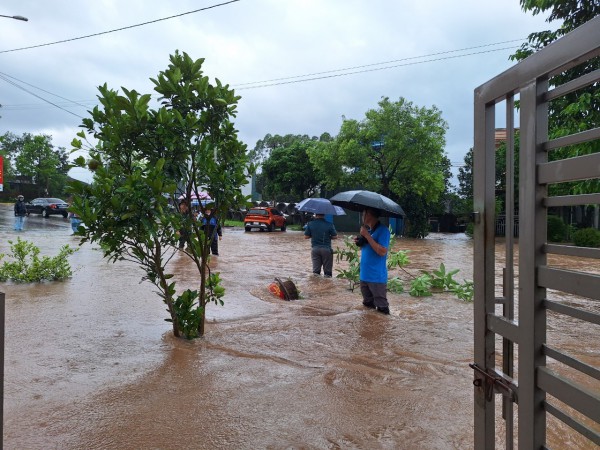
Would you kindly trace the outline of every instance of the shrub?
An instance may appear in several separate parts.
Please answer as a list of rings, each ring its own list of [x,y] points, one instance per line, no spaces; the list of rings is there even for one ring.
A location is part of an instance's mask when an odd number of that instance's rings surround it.
[[[568,233],[569,229],[568,225],[558,216],[554,215],[549,215],[547,219],[547,237],[549,242],[563,242],[567,240]]]
[[[472,238],[473,237],[474,229],[474,224],[473,222],[469,222],[466,227],[465,232],[466,235]]]
[[[348,262],[348,269],[335,269],[339,273],[335,278],[347,279],[349,282],[349,289],[353,292],[355,287],[359,284],[359,272],[360,266],[359,247],[355,244],[352,236],[345,236],[344,241],[344,248],[338,248],[333,252],[336,256],[336,263],[343,261]]]
[[[77,250],[66,245],[61,248],[57,256],[53,257],[44,256],[39,258],[40,249],[32,243],[18,238],[17,242],[8,241],[11,245],[11,256],[14,261],[4,261],[0,268],[0,282],[4,282],[8,280],[19,282],[26,282],[58,281],[72,276],[72,271],[67,258]],[[0,261],[4,258],[5,254],[0,254]]]
[[[411,278],[410,283],[409,295],[417,297],[432,296],[432,288],[439,292],[452,292],[461,300],[468,302],[473,301],[473,282],[465,280],[464,284],[460,284],[452,277],[460,271],[458,269],[447,271],[445,265],[441,263],[439,269],[430,272],[422,270],[422,275],[417,277],[408,272],[404,267],[410,263],[408,255],[409,250],[401,250],[396,252],[390,252],[387,261],[387,270],[399,269],[406,275]],[[347,261],[349,267],[345,269],[336,269],[338,273],[337,278],[349,280],[351,292],[360,283],[359,278],[360,259],[358,247],[351,236],[346,236],[344,240],[345,248],[337,248],[335,252],[336,256],[336,262]],[[405,292],[404,281],[398,275],[387,279],[387,290],[397,294]]]
[[[573,241],[576,246],[585,247],[600,247],[600,230],[592,228],[586,228],[576,231],[573,235]]]
[[[419,297],[428,296],[432,295],[431,289],[432,285],[431,283],[432,279],[430,275],[425,273],[420,276],[412,280],[411,287],[409,292],[411,296]]]
[[[400,293],[404,292],[404,286],[402,280],[398,277],[394,277],[387,280],[387,290],[394,293]]]

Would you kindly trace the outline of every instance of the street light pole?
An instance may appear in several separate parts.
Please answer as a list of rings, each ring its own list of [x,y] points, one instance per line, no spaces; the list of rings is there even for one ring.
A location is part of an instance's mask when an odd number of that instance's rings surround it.
[[[1,15],[0,13],[0,17],[11,18],[16,20],[27,21],[28,21],[28,18],[19,15],[13,16]]]

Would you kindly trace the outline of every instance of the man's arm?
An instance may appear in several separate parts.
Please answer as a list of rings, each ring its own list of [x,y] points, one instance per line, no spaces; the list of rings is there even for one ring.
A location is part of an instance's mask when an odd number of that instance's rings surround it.
[[[306,225],[304,233],[304,237],[305,239],[309,239],[313,236],[311,236],[310,223]]]
[[[366,239],[368,243],[379,256],[385,256],[387,252],[387,247],[380,244],[372,237],[367,228],[363,225],[360,230],[360,234]]]

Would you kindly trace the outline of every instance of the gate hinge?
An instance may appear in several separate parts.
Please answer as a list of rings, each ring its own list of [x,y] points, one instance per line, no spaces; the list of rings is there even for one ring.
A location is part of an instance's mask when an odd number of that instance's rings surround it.
[[[487,401],[491,401],[495,390],[500,393],[501,393],[513,402],[518,404],[518,387],[510,377],[499,371],[491,369],[485,370],[474,363],[469,365],[476,373],[482,376],[485,381],[485,387],[482,386],[482,378],[476,378],[472,383],[477,387],[484,387],[485,397]]]

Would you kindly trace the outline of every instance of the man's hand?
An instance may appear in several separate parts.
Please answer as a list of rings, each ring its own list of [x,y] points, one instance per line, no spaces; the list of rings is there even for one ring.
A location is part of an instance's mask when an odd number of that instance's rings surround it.
[[[362,225],[360,229],[360,235],[366,238],[370,236],[370,234],[366,226],[364,225]]]

